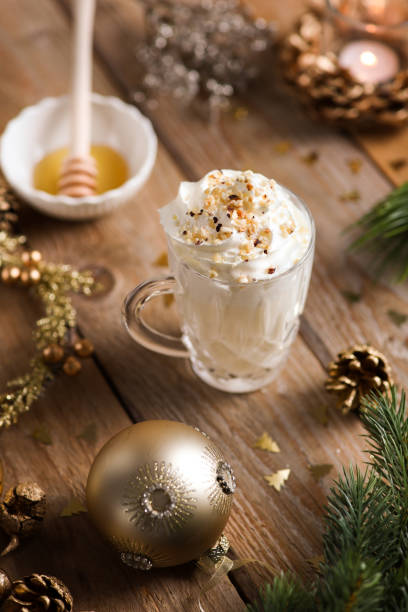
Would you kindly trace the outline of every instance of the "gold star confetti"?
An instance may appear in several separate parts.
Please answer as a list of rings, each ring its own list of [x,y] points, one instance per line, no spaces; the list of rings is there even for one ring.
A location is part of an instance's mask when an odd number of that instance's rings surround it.
[[[360,302],[362,298],[361,294],[348,290],[342,290],[341,292],[343,296],[347,301],[351,303],[355,303]]]
[[[393,169],[397,171],[400,170],[406,166],[408,162],[408,159],[406,158],[397,158],[399,159],[395,159],[389,162],[389,164],[391,167]]]
[[[166,252],[164,252],[160,254],[154,262],[155,267],[156,266],[163,267],[168,267],[168,256]]]
[[[308,468],[310,471],[312,476],[316,482],[320,480],[322,478],[329,474],[333,467],[333,465],[329,464],[317,464],[313,465],[309,465]]]
[[[324,426],[327,426],[328,422],[328,410],[327,406],[318,404],[314,406],[313,407],[310,411],[315,420]]]
[[[82,439],[91,445],[95,445],[95,444],[97,440],[97,427],[95,422],[89,424],[83,429],[81,433],[77,435],[77,439]]]
[[[235,109],[234,114],[234,119],[238,120],[236,121],[241,121],[247,118],[248,114],[248,109],[244,107],[239,107]]]
[[[280,449],[278,445],[270,436],[267,432],[264,432],[256,442],[253,446],[256,448],[267,451],[273,453],[279,453]]]
[[[42,424],[32,431],[31,435],[35,440],[42,444],[47,445],[52,445],[52,439],[49,431],[44,424]]]
[[[62,517],[69,517],[78,514],[82,513],[87,512],[87,509],[81,501],[77,497],[73,497],[63,509],[59,516]]]
[[[405,314],[392,309],[388,309],[387,314],[389,318],[397,327],[401,327],[407,320],[408,319],[408,315]]]
[[[357,174],[360,172],[362,165],[362,160],[358,159],[352,159],[346,162],[350,170],[353,174]]]
[[[280,141],[274,145],[274,151],[282,155],[287,153],[292,149],[292,145],[291,142],[287,141]]]
[[[353,191],[343,193],[339,196],[339,200],[342,202],[356,202],[360,200],[361,199],[361,195],[359,191],[357,190],[351,190]]]
[[[319,155],[317,151],[311,151],[305,155],[301,157],[301,159],[304,163],[308,165],[312,165],[319,159]]]
[[[163,296],[164,306],[167,308],[171,306],[173,304],[174,300],[174,295],[169,293],[170,294],[164,294]]]
[[[289,478],[290,472],[292,470],[288,469],[283,469],[269,475],[264,475],[265,480],[267,481],[268,485],[275,488],[279,492],[284,485],[285,481]]]

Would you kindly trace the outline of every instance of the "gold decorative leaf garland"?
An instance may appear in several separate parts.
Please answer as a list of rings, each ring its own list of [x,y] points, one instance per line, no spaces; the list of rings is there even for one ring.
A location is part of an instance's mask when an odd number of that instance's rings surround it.
[[[67,265],[48,263],[42,259],[41,252],[27,250],[27,238],[23,235],[13,233],[18,219],[18,203],[15,196],[4,183],[4,179],[0,179],[0,274],[2,283],[27,287],[40,299],[45,309],[45,315],[36,322],[33,335],[36,352],[30,363],[29,372],[7,383],[8,390],[0,395],[0,429],[16,423],[20,414],[29,410],[32,405],[40,396],[46,383],[59,371],[59,366],[68,375],[76,374],[81,368],[81,364],[75,355],[65,355],[67,350],[81,357],[89,356],[92,352],[92,345],[86,340],[77,340],[71,349],[69,337],[76,325],[76,312],[68,293],[90,295],[96,287],[95,281],[91,273],[78,271]]]

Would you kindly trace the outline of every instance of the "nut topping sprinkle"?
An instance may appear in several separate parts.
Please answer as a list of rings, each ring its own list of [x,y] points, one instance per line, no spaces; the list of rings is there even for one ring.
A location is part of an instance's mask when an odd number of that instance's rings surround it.
[[[196,269],[212,278],[231,279],[244,283],[280,274],[293,265],[293,261],[302,257],[310,240],[311,230],[309,221],[304,213],[295,204],[289,193],[274,181],[251,171],[214,170],[197,183],[182,183],[177,198],[161,211],[162,222],[168,235],[187,245],[197,247],[197,253],[185,251],[187,256],[196,260]]]

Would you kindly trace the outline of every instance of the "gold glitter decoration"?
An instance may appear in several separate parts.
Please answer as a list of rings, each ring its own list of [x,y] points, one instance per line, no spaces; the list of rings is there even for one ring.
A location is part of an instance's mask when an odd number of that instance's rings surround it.
[[[263,450],[273,453],[279,453],[280,449],[278,445],[270,436],[267,432],[264,432],[256,442],[255,441],[254,447]]]
[[[103,535],[116,547],[123,562],[136,569],[147,570],[153,567],[164,567],[178,565],[199,558],[212,548],[220,537],[228,520],[235,484],[231,468],[222,453],[209,438],[193,427],[173,421],[152,420],[141,422],[122,431],[109,441],[98,454],[90,471],[87,486],[87,502],[89,514]]]
[[[393,309],[389,309],[387,312],[389,319],[393,322],[395,326],[400,327],[405,324],[408,319],[408,315],[405,314],[400,312]]]
[[[276,472],[269,475],[265,475],[264,477],[269,486],[273,487],[279,492],[284,485],[286,481],[289,477],[291,469],[281,469]]]
[[[359,293],[349,290],[343,289],[345,290],[341,290],[341,293],[346,300],[351,304],[357,303],[361,301],[362,297],[363,296]]]
[[[62,510],[59,515],[61,517],[70,517],[82,513],[86,513],[87,509],[83,503],[82,503],[78,498],[74,497],[69,500],[65,507]]]
[[[389,162],[389,164],[393,170],[398,171],[407,166],[408,160],[407,158],[397,158]]]
[[[123,504],[129,514],[129,520],[134,522],[141,529],[160,530],[168,534],[176,531],[193,515],[196,505],[195,492],[190,483],[186,482],[177,470],[170,465],[163,462],[144,465],[138,469],[136,476],[130,480],[123,497]]]
[[[78,271],[67,265],[58,265],[44,261],[39,251],[26,251],[27,238],[23,235],[13,234],[18,218],[16,212],[16,198],[0,176],[0,277],[4,284],[19,284],[30,287],[35,296],[42,302],[46,314],[36,322],[34,333],[35,354],[31,360],[29,372],[7,383],[8,390],[0,395],[0,430],[17,422],[20,414],[28,411],[41,394],[45,386],[55,375],[53,364],[47,363],[43,356],[48,347],[65,344],[67,332],[76,327],[76,313],[69,293],[81,293],[89,296],[96,286],[91,273]],[[12,210],[12,218],[5,216],[5,210],[9,216]]]
[[[337,359],[328,364],[329,376],[325,383],[326,390],[339,396],[338,407],[344,415],[352,410],[361,411],[361,399],[372,390],[376,390],[382,393],[387,393],[393,383],[391,369],[385,356],[378,350],[368,345],[356,345],[338,354]]]
[[[274,151],[279,154],[283,155],[289,152],[292,148],[292,143],[289,141],[280,141],[273,146]]]
[[[340,66],[336,54],[332,52],[321,54],[321,44],[323,35],[324,3],[315,1],[310,9],[301,15],[281,44],[280,53],[281,66],[285,77],[309,112],[316,118],[339,124],[400,125],[408,121],[408,70],[400,70],[391,81],[375,85],[356,81],[349,71]]]
[[[339,200],[342,202],[356,202],[360,200],[361,199],[361,195],[359,191],[357,190],[352,190],[344,193],[339,196]]]
[[[318,161],[319,157],[319,153],[316,151],[311,151],[305,155],[301,157],[301,159],[304,163],[308,165],[312,165]]]
[[[168,256],[167,252],[164,251],[158,256],[154,262],[154,265],[160,267],[168,267],[169,263],[168,260]]]
[[[48,429],[45,424],[41,424],[33,430],[31,434],[32,438],[40,443],[44,445],[48,445],[49,446],[53,444],[52,438],[50,433]]]
[[[76,437],[78,439],[86,441],[90,445],[95,445],[98,438],[97,425],[94,421],[85,426],[84,428]]]
[[[309,465],[308,468],[310,470],[311,474],[315,481],[319,481],[322,478],[329,474],[333,467],[333,465],[331,464],[317,464],[313,465]]]
[[[352,159],[348,161],[347,164],[352,174],[357,174],[360,172],[362,165],[362,160],[358,159]]]

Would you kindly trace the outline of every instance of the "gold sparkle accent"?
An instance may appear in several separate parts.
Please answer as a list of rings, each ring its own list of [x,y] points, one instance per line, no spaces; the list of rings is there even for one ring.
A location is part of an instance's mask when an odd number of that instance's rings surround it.
[[[144,465],[139,468],[136,474],[129,482],[125,489],[122,502],[129,514],[129,520],[134,523],[142,530],[148,530],[152,531],[159,530],[165,533],[173,533],[182,527],[193,514],[196,507],[195,491],[190,483],[186,481],[172,464],[163,461]]]
[[[229,513],[232,505],[232,494],[235,489],[235,479],[231,467],[226,463],[222,454],[216,446],[212,445],[206,447],[203,454],[203,459],[207,464],[209,468],[209,477],[207,493],[210,504],[216,513],[221,515],[225,515]]]

